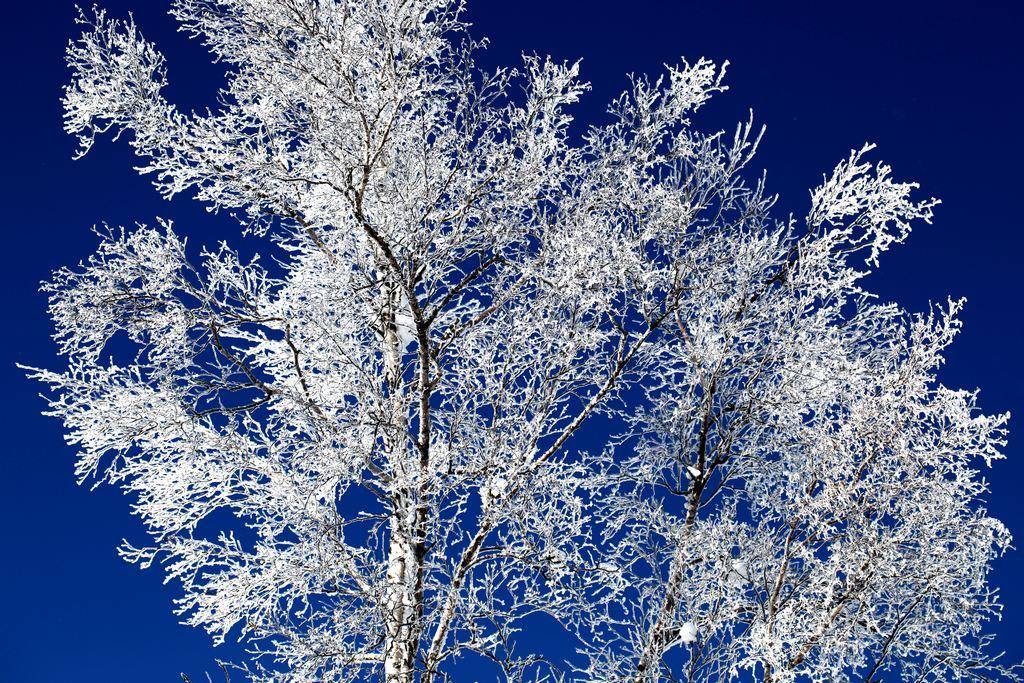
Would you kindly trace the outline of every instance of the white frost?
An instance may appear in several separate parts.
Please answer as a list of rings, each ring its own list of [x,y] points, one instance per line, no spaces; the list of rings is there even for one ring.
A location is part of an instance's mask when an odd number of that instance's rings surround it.
[[[216,111],[185,113],[167,100],[168,65],[131,20],[82,15],[85,35],[69,45],[64,124],[86,151],[104,133],[126,140],[163,196],[195,196],[212,211],[244,220],[260,259],[247,261],[225,244],[196,260],[170,224],[100,232],[98,252],[45,285],[63,371],[33,370],[78,452],[77,474],[124,486],[151,537],[147,548],[125,548],[125,557],[145,565],[158,555],[180,591],[181,619],[216,636],[238,633],[280,682],[451,679],[462,655],[509,656],[530,613],[559,615],[583,650],[581,680],[634,679],[640,661],[651,675],[673,646],[722,637],[706,668],[722,675],[771,664],[778,675],[836,682],[885,651],[884,633],[900,635],[884,662],[891,671],[926,671],[933,680],[1002,679],[977,627],[999,613],[987,570],[1009,543],[1007,529],[986,515],[979,466],[1002,456],[1008,418],[981,413],[975,394],[942,387],[936,372],[959,327],[957,301],[915,317],[865,291],[879,254],[907,238],[912,223],[929,220],[935,203],[856,150],[822,180],[803,219],[782,217],[753,167],[761,134],[749,119],[728,135],[696,131],[695,111],[724,88],[724,67],[705,59],[670,66],[662,77],[634,77],[599,125],[580,138],[572,109],[587,88],[575,63],[529,56],[516,68],[480,74],[457,0],[177,0],[172,14],[231,70]],[[420,311],[424,354],[408,354],[418,340],[411,303]],[[674,640],[666,629],[678,613],[690,616]],[[686,487],[684,478],[724,486]],[[798,672],[786,664],[805,651]],[[857,627],[853,608],[872,622]]]

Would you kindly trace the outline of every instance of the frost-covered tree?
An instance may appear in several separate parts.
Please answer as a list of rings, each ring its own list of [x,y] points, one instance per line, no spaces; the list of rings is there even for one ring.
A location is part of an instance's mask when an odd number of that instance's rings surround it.
[[[705,60],[673,66],[659,79],[633,78],[603,124],[571,137],[569,109],[586,89],[574,65],[528,56],[517,69],[481,71],[457,0],[174,0],[170,12],[227,71],[216,110],[184,113],[164,99],[165,61],[131,21],[84,14],[85,34],[69,46],[64,122],[86,153],[99,135],[124,136],[164,197],[185,193],[240,222],[262,255],[249,259],[225,244],[194,254],[166,220],[128,231],[103,228],[97,253],[45,284],[65,369],[29,371],[49,386],[50,408],[79,452],[77,475],[125,488],[152,541],[121,553],[144,567],[158,562],[181,590],[177,608],[187,623],[249,644],[246,674],[257,680],[432,682],[459,678],[459,660],[479,657],[507,681],[549,675],[584,681],[943,681],[1017,679],[991,654],[984,626],[1000,609],[987,578],[991,563],[1009,544],[1008,532],[979,506],[986,486],[977,469],[1000,457],[1006,417],[979,414],[973,393],[944,388],[935,376],[957,328],[958,301],[916,317],[870,297],[859,285],[883,251],[906,238],[914,221],[929,221],[935,204],[856,150],[814,189],[805,219],[775,218],[774,199],[748,170],[761,133],[748,121],[730,135],[697,132],[689,117],[723,86],[724,67]],[[566,631],[561,652],[526,649],[521,631],[542,618]],[[573,663],[557,672],[546,658],[568,650]]]

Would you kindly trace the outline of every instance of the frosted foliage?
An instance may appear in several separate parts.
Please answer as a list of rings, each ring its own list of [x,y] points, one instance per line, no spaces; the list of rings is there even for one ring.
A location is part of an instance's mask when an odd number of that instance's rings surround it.
[[[633,77],[600,125],[570,136],[571,107],[587,89],[574,65],[531,56],[515,69],[480,71],[458,2],[445,0],[176,0],[171,14],[227,71],[216,110],[185,113],[164,99],[165,59],[130,20],[83,14],[84,35],[69,45],[64,124],[86,152],[101,136],[124,137],[163,196],[187,194],[244,226],[234,243],[196,250],[165,219],[129,230],[102,228],[97,253],[45,284],[64,370],[28,370],[48,386],[49,413],[63,421],[82,481],[114,483],[127,491],[150,539],[122,546],[125,559],[166,571],[183,621],[250,649],[236,676],[265,681],[459,681],[462,662],[490,668],[500,680],[657,681],[970,681],[1018,678],[991,650],[986,625],[1001,609],[986,577],[1010,536],[979,504],[987,488],[978,471],[1000,457],[1007,417],[982,415],[972,393],[945,388],[935,376],[959,327],[957,300],[915,317],[867,295],[861,280],[936,204],[870,160],[870,145],[852,153],[812,191],[806,219],[779,220],[762,178],[747,172],[762,132],[747,120],[731,134],[698,132],[693,115],[724,86],[725,65],[683,61],[658,78]],[[542,624],[565,631],[552,654],[528,632]]]

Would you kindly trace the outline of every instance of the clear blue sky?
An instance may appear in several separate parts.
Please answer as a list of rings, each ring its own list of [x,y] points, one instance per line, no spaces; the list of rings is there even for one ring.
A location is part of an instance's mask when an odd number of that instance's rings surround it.
[[[947,384],[981,389],[984,408],[1024,416],[1021,265],[1024,135],[1021,131],[1024,3],[909,0],[847,2],[519,0],[469,0],[476,33],[493,39],[485,62],[513,62],[522,50],[582,59],[584,74],[595,86],[577,112],[583,122],[598,120],[608,99],[622,89],[626,72],[653,72],[681,56],[731,60],[730,90],[697,118],[701,127],[729,127],[751,107],[769,130],[759,159],[785,209],[804,214],[809,188],[852,147],[873,140],[901,178],[917,178],[927,192],[943,199],[934,226],[919,228],[907,244],[886,255],[870,283],[876,292],[917,312],[949,295],[967,297],[966,326],[943,373]],[[52,269],[85,257],[96,244],[88,228],[98,221],[127,225],[165,215],[197,242],[234,237],[237,225],[206,214],[187,198],[167,204],[133,171],[126,145],[101,143],[87,159],[72,163],[73,142],[60,132],[59,86],[64,82],[63,45],[75,33],[73,0],[4,2],[2,145],[4,333],[0,335],[0,427],[6,438],[0,461],[0,591],[0,682],[176,681],[180,670],[197,676],[231,650],[215,651],[204,634],[177,625],[159,570],[142,572],[120,561],[113,550],[122,537],[138,538],[140,529],[117,490],[77,488],[72,477],[72,452],[63,444],[58,424],[39,416],[38,388],[22,378],[13,363],[55,364],[39,283]],[[163,0],[110,0],[100,3],[118,15],[133,7],[142,30],[162,47],[169,60],[172,98],[187,107],[210,104],[217,74],[201,48],[174,31]],[[1024,421],[1015,418],[1007,459],[992,471],[991,509],[1024,539]],[[1024,657],[1024,550],[998,563],[995,581],[1004,588],[1006,619],[994,627],[1011,657]]]

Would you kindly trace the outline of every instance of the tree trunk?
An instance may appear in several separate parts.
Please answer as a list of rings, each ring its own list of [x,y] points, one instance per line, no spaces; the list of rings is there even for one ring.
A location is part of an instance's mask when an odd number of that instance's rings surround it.
[[[386,683],[412,683],[419,640],[421,610],[417,605],[423,557],[417,551],[417,529],[419,525],[412,474],[416,465],[408,450],[409,434],[408,409],[402,377],[404,349],[398,326],[402,297],[399,283],[386,280],[382,294],[382,346],[385,378],[388,394],[388,423],[384,431],[389,473],[392,477],[386,590],[384,598],[384,678]]]
[[[412,683],[416,651],[418,646],[417,610],[415,604],[415,593],[412,580],[416,573],[415,556],[409,532],[410,518],[402,519],[400,512],[392,515],[387,577],[388,587],[385,600],[386,620],[384,667],[386,683]]]

